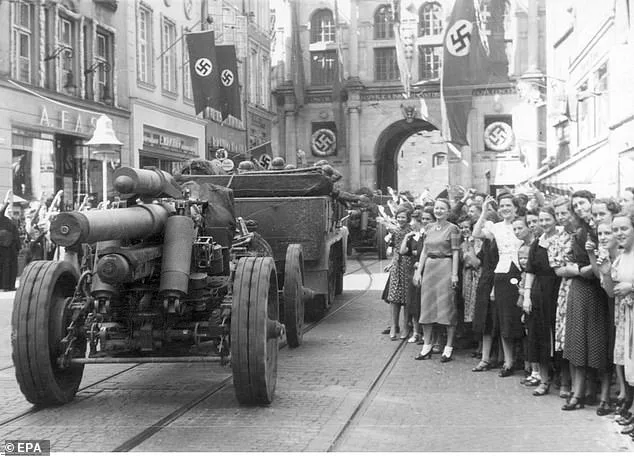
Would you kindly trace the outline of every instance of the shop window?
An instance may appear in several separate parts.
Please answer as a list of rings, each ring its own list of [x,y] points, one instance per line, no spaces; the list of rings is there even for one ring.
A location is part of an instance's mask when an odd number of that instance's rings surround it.
[[[392,7],[386,4],[384,5],[380,5],[377,9],[374,16],[374,39],[379,40],[394,38],[394,27]]]
[[[141,82],[149,84],[153,84],[153,61],[152,42],[153,38],[152,19],[152,10],[145,5],[141,5],[138,10],[137,41],[137,79]]]
[[[427,2],[419,9],[419,36],[439,36],[442,32],[443,21],[442,12],[442,7],[437,2]]]
[[[161,39],[162,85],[163,92],[176,93],[177,89],[176,83],[177,77],[177,63],[176,58],[177,56],[175,43],[176,39],[176,27],[173,22],[163,17],[162,26]]]
[[[12,35],[14,53],[12,55],[12,77],[22,82],[28,83],[32,83],[32,63],[34,51],[33,46],[34,40],[33,36],[34,26],[34,4],[24,1],[18,1],[13,6]]]
[[[77,23],[73,19],[60,13],[59,24],[59,30],[58,49],[61,49],[58,61],[58,67],[57,90],[68,94],[75,95],[77,86],[75,81],[76,67],[76,57]]]
[[[337,79],[338,66],[337,65],[337,50],[329,50],[327,51],[311,52],[311,83],[314,85],[326,85],[333,84]]]
[[[440,75],[440,71],[442,56],[442,46],[419,46],[419,77],[424,80],[433,79],[438,79]]]
[[[336,42],[336,25],[334,20],[332,11],[328,9],[323,9],[315,12],[311,19],[310,43],[321,43]]]
[[[399,79],[399,72],[397,63],[396,48],[393,47],[389,48],[374,48],[374,63],[375,81],[393,81]]]

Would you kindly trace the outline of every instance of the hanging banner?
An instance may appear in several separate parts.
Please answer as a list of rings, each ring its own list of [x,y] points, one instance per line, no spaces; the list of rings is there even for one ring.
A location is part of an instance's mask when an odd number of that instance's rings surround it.
[[[230,45],[216,47],[216,52],[220,84],[220,109],[223,121],[230,115],[241,120],[241,109],[238,74],[237,62],[235,46]]]
[[[207,107],[211,107],[219,111],[221,110],[219,95],[220,95],[219,78],[214,35],[214,31],[205,31],[201,32],[194,32],[185,34],[188,48],[190,71],[192,82],[192,88],[196,114],[200,114]]]

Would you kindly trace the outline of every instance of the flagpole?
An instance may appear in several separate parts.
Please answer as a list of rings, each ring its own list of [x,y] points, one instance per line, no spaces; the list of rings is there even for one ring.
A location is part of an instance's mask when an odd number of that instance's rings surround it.
[[[246,0],[242,0],[242,14],[246,16],[246,20],[245,41],[246,45],[244,63],[245,74],[244,77],[244,108],[243,123],[245,130],[245,148],[246,160],[251,160],[249,136],[248,120],[249,114],[248,110],[250,81],[249,72],[249,36],[250,20],[246,10]]]

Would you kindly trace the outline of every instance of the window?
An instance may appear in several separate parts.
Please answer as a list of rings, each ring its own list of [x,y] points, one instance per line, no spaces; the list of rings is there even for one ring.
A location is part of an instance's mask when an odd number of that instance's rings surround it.
[[[58,45],[63,49],[59,55],[59,61],[58,82],[57,80],[58,89],[70,93],[74,93],[76,86],[74,80],[74,68],[75,64],[74,60],[76,36],[76,22],[65,16],[60,15],[59,22],[59,40]]]
[[[604,63],[585,81],[577,88],[578,103],[577,107],[578,113],[578,145],[582,147],[588,145],[593,139],[600,139],[606,136],[608,132],[609,111],[608,100],[608,78],[607,63]]]
[[[332,12],[326,8],[315,12],[311,20],[311,43],[326,42],[335,42],[336,38],[335,37],[336,25],[334,21]]]
[[[33,4],[22,1],[16,3],[14,7],[13,28],[13,41],[15,52],[13,56],[12,69],[14,78],[20,81],[28,83],[32,82],[33,27]]]
[[[440,35],[442,32],[443,21],[442,14],[442,7],[437,3],[434,2],[430,3],[425,3],[421,8],[419,12],[419,36],[433,36]]]
[[[113,86],[112,83],[112,68],[113,64],[112,53],[112,44],[113,40],[111,35],[103,31],[98,31],[96,35],[96,42],[94,60],[93,65],[96,65],[95,74],[98,101],[103,101],[107,103],[111,103],[113,98],[112,93]]]
[[[153,57],[152,52],[152,11],[143,6],[139,8],[138,16],[137,45],[138,46],[137,53],[138,64],[137,73],[137,77],[139,81],[150,84],[153,83],[153,68],[152,61]]]
[[[394,38],[393,17],[392,9],[390,5],[382,5],[377,8],[374,17],[374,39],[387,39]]]
[[[396,48],[376,48],[374,51],[374,56],[375,78],[376,81],[389,81],[398,80],[400,76],[397,64]]]
[[[336,50],[328,50],[330,51],[311,52],[311,83],[314,85],[324,85],[333,84],[337,79],[337,54]]]
[[[595,94],[596,110],[595,114],[596,122],[596,136],[601,137],[606,136],[608,132],[609,111],[608,100],[608,80],[607,63],[604,63],[595,73]]]
[[[440,68],[442,56],[442,46],[419,46],[419,75],[420,79],[437,79],[440,75]]]
[[[176,54],[176,46],[174,46],[176,38],[176,28],[174,23],[164,18],[162,26],[161,48],[162,56],[162,87],[164,91],[175,93],[177,92],[176,83],[176,73],[177,69]]]
[[[442,167],[447,165],[447,154],[443,152],[441,152],[433,154],[432,159],[432,166],[433,168]]]
[[[182,63],[183,75],[183,98],[189,100],[193,100],[193,95],[190,70],[189,56],[186,45],[186,40],[182,39],[183,46],[182,47],[182,56],[183,65]]]
[[[508,34],[511,29],[510,4],[509,0],[505,0],[504,5],[504,10],[502,16],[495,18],[495,16],[491,10],[491,0],[481,0],[480,5],[479,15],[482,23],[482,27],[485,31],[486,35],[490,37],[494,27],[493,20],[502,21],[504,33]]]

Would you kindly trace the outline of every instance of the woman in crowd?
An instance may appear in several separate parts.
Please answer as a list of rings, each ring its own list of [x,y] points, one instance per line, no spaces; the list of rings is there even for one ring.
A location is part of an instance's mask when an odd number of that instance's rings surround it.
[[[10,291],[15,290],[18,266],[18,255],[21,243],[17,226],[14,220],[4,214],[11,203],[11,190],[9,190],[6,195],[3,203],[0,207],[0,291]]]
[[[414,275],[414,284],[421,283],[421,311],[420,322],[423,326],[424,345],[416,360],[430,359],[432,352],[432,325],[436,323],[447,327],[447,341],[440,362],[447,362],[452,360],[454,338],[457,321],[457,309],[454,295],[458,280],[460,237],[458,228],[447,220],[451,209],[450,203],[445,199],[440,198],[435,201],[434,208],[435,222],[428,225],[419,265]]]
[[[564,357],[571,363],[573,374],[573,396],[562,406],[562,410],[573,410],[584,407],[587,368],[592,368],[604,373],[608,366],[608,348],[609,318],[607,296],[596,278],[586,250],[586,241],[594,235],[591,227],[592,219],[591,209],[594,196],[586,190],[578,190],[571,195],[571,205],[578,227],[571,240],[571,264],[564,267],[572,277],[567,301]]]
[[[409,289],[409,285],[412,275],[411,271],[412,261],[412,257],[400,253],[400,247],[406,235],[411,231],[410,222],[410,214],[409,207],[403,205],[396,208],[396,215],[397,227],[391,228],[392,240],[394,246],[395,246],[390,269],[389,281],[387,295],[387,301],[391,307],[392,323],[390,331],[390,336],[391,340],[397,340],[400,313],[401,307],[405,307],[404,312],[404,324],[402,328],[403,332],[400,338],[405,338],[409,337],[407,308]]]
[[[634,293],[634,224],[633,215],[629,213],[622,213],[615,217],[612,224],[612,228],[615,239],[622,251],[612,263],[609,253],[599,252],[597,258],[597,263],[601,277],[602,285],[607,292],[615,297],[616,305],[616,335],[614,351],[614,362],[624,368],[626,384],[624,384],[625,396],[622,390],[618,396],[622,398],[620,413],[622,417],[619,423],[631,425],[624,430],[634,436],[633,418],[628,410],[632,405],[634,378],[634,358],[632,352],[632,341],[634,337],[634,317],[633,313]]]
[[[480,273],[480,261],[477,256],[481,248],[482,240],[478,238],[477,239],[472,236],[472,230],[473,224],[471,220],[468,216],[464,216],[457,222],[462,236],[461,249],[462,277],[462,294],[464,305],[464,323],[472,323],[475,309],[476,292]]]
[[[512,223],[517,214],[518,206],[512,195],[508,193],[504,193],[498,196],[498,215],[502,218],[502,222],[494,223],[487,221],[484,215],[480,217],[474,228],[473,233],[475,237],[486,237],[496,242],[499,258],[495,271],[494,292],[504,355],[504,364],[499,374],[501,378],[512,375],[514,366],[514,342],[522,337],[521,316],[521,309],[517,308],[518,288],[511,282],[512,278],[519,282],[520,274],[517,252],[523,242],[516,237],[513,231]],[[490,195],[485,201],[483,215],[487,213],[489,205],[494,201]]]
[[[527,315],[528,342],[527,361],[539,364],[540,380],[541,382],[533,392],[534,396],[542,396],[548,393],[550,388],[550,362],[554,354],[553,345],[555,326],[555,317],[560,280],[550,265],[548,255],[548,248],[552,239],[557,235],[555,209],[551,206],[545,206],[539,210],[538,218],[540,227],[543,233],[531,244],[526,271],[526,278],[523,291],[524,295],[523,305],[524,311]]]
[[[423,212],[420,208],[413,211],[411,218],[411,224],[412,230],[405,237],[400,247],[400,254],[411,257],[411,267],[414,268],[418,266],[417,262],[423,247],[425,233],[424,229],[429,222],[423,223]],[[414,285],[413,280],[408,280],[409,285],[408,302],[406,309],[406,314],[409,318],[408,324],[411,324],[413,329],[413,335],[408,339],[408,343],[416,343],[421,339],[419,322],[420,314],[420,288]],[[415,270],[411,269],[410,278]]]

